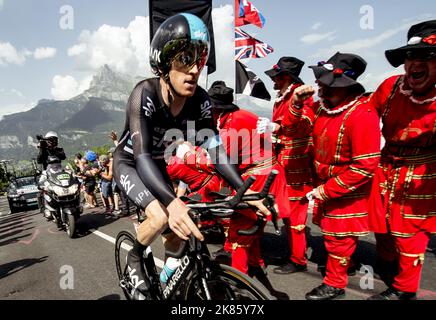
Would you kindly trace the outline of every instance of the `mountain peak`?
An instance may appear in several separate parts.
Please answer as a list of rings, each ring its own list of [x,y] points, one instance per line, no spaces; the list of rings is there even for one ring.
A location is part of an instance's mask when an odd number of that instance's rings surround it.
[[[106,64],[97,71],[92,80],[90,84],[90,88],[82,94],[75,98],[76,99],[95,97],[117,101],[121,101],[126,102],[128,99],[128,97],[136,82],[134,78],[124,74],[117,72],[113,70]]]

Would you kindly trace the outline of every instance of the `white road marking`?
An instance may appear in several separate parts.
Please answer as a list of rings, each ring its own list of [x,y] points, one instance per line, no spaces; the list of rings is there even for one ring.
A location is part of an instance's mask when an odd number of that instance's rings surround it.
[[[110,242],[115,245],[116,239],[106,234],[94,229],[90,229],[89,231],[105,240]],[[162,269],[165,263],[161,260],[155,257],[154,258],[154,259],[156,266]],[[127,244],[123,243],[121,246],[124,250],[129,251],[132,249],[132,246],[131,246]]]

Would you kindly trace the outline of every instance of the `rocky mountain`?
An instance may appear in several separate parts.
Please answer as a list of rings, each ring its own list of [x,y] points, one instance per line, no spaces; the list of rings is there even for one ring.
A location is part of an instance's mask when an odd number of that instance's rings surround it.
[[[79,95],[67,101],[60,101],[43,99],[39,101],[35,107],[28,111],[4,116],[0,123],[0,159],[29,159],[36,156],[37,152],[36,145],[36,135],[52,130],[57,131],[60,136],[60,144],[65,147],[67,154],[73,154],[90,146],[111,144],[108,135],[112,129],[120,133],[124,124],[126,103],[129,95],[134,86],[140,79],[113,72],[106,64],[94,76],[91,82],[90,88]]]

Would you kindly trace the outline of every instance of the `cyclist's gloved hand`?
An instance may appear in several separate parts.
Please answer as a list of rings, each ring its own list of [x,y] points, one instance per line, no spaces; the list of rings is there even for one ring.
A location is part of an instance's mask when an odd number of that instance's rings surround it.
[[[169,226],[174,233],[179,237],[184,240],[188,240],[189,235],[193,234],[198,240],[203,241],[204,237],[203,236],[188,214],[189,209],[182,200],[176,198],[168,205],[167,209],[169,213],[168,222]]]
[[[263,203],[263,199],[259,200],[253,201],[245,201],[250,205],[255,207],[258,209],[256,213],[259,215],[263,216],[267,216],[271,215],[271,213],[268,209]],[[245,195],[256,193],[259,193],[250,189],[246,191]]]

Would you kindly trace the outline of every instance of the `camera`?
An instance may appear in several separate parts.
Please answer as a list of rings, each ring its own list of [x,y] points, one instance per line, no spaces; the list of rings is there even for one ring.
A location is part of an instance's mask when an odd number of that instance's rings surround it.
[[[50,143],[48,140],[41,135],[36,135],[36,138],[38,142],[38,147],[43,148],[47,148]]]

